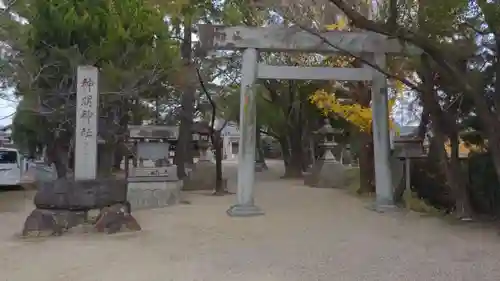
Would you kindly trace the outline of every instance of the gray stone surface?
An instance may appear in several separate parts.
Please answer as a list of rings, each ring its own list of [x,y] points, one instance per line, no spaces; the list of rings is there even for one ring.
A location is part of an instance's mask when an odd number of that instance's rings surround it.
[[[146,167],[130,168],[129,177],[152,177],[150,176],[159,177],[168,177],[170,181],[171,180],[176,181],[178,180],[177,175],[177,165],[169,165],[171,166],[159,167]]]
[[[182,189],[186,191],[203,190],[214,190],[216,181],[216,168],[215,164],[210,161],[199,161],[193,168],[188,177],[184,179],[184,183]]]
[[[346,173],[349,167],[343,165],[338,162],[329,161],[325,161],[320,159],[314,164],[306,174],[304,178],[304,184],[311,187],[326,188],[341,188],[345,186],[347,178]]]
[[[319,173],[319,178],[316,187],[321,188],[342,188],[345,186],[347,178],[346,175],[347,167],[346,167],[338,162],[330,162],[325,161]]]
[[[159,181],[155,182],[129,182],[128,187],[127,199],[130,204],[133,211],[143,209],[148,209],[159,208],[177,204],[180,199],[180,190],[182,185],[182,181]]]
[[[121,180],[113,178],[108,179],[88,180],[60,179],[53,181],[42,181],[37,183],[37,192],[34,199],[36,207],[42,209],[57,209],[80,210],[100,208],[117,203],[122,203],[126,201],[127,184],[125,180]]]
[[[264,215],[264,211],[260,208],[258,206],[252,205],[233,205],[235,206],[231,206],[227,211],[227,214],[232,217],[248,217]]]
[[[316,187],[319,181],[319,175],[321,171],[321,167],[323,166],[324,159],[318,159],[308,170],[305,174],[304,179],[304,184],[311,187]]]

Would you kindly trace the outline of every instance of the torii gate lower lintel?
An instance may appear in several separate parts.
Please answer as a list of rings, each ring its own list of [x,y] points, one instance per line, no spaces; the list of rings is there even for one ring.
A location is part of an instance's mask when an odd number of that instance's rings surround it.
[[[255,173],[254,169],[256,132],[255,128],[256,118],[256,102],[254,92],[254,84],[257,79],[318,80],[331,80],[372,81],[372,108],[376,196],[375,208],[379,211],[383,211],[394,206],[392,179],[389,161],[390,153],[388,100],[387,93],[387,80],[384,74],[366,65],[361,68],[294,67],[286,66],[272,66],[258,63],[258,51],[279,52],[336,53],[340,50],[362,55],[366,60],[376,65],[382,69],[386,69],[386,54],[417,55],[421,53],[419,49],[409,46],[404,46],[396,40],[371,32],[352,32],[332,31],[320,34],[331,44],[325,44],[324,40],[318,36],[294,27],[288,28],[279,26],[261,27],[248,27],[242,26],[230,27],[207,25],[199,25],[199,36],[202,50],[243,50],[243,58],[240,100],[240,141],[237,192],[237,204],[231,207],[227,212],[230,216],[249,216],[262,215],[263,211],[254,204],[254,197],[253,193]],[[338,50],[330,45],[338,46]]]

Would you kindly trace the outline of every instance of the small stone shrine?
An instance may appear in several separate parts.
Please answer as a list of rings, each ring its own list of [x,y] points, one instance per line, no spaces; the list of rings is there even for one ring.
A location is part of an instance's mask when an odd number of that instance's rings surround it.
[[[325,124],[315,133],[323,138],[322,146],[324,150],[323,156],[319,160],[315,162],[311,170],[311,173],[306,176],[303,183],[311,187],[328,188],[340,188],[344,186],[345,180],[345,175],[346,168],[334,157],[333,151],[338,145],[335,141],[335,136],[340,136],[344,131],[332,127],[329,120],[325,118]]]
[[[216,184],[216,167],[213,154],[210,145],[210,127],[207,121],[197,122],[197,127],[194,133],[197,134],[199,154],[199,161],[194,165],[193,169],[189,175],[184,181],[183,190],[187,191],[202,190],[207,190],[214,191]],[[222,184],[226,185],[227,180],[223,179]]]
[[[157,208],[172,205],[178,203],[180,199],[180,191],[183,183],[177,178],[177,166],[169,163],[169,140],[175,137],[175,133],[171,131],[169,126],[131,126],[129,128],[129,140],[134,143],[137,158],[142,159],[145,163],[150,162],[155,163],[151,166],[146,164],[140,167],[133,167],[129,169],[129,173],[127,178],[128,186],[128,191],[127,198],[130,203],[132,210]]]

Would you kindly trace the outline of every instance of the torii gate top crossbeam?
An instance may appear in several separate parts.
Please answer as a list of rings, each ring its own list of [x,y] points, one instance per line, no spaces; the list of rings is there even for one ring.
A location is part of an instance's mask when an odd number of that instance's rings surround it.
[[[294,27],[288,28],[280,26],[256,27],[239,26],[229,27],[203,24],[199,26],[199,35],[201,46],[203,50],[235,50],[249,48],[254,48],[262,51],[277,52],[281,51],[290,52],[299,52],[332,53],[345,51],[356,54],[369,53],[385,53],[411,55],[420,55],[422,51],[414,46],[405,45],[401,43],[396,39],[390,39],[386,36],[371,32],[356,32],[332,31],[320,33],[323,38],[327,40],[331,45],[325,43],[323,39],[314,34],[303,30],[298,27]],[[331,46],[332,45],[338,47],[338,49]]]

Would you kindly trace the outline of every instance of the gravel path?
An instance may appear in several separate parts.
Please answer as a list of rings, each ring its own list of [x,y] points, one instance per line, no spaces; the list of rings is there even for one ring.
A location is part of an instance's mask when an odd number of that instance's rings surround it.
[[[201,194],[188,194],[187,198],[192,204],[154,210],[141,211],[134,213],[145,230],[139,233],[125,233],[109,236],[95,234],[73,233],[60,237],[23,242],[12,234],[19,230],[29,209],[29,193],[2,193],[0,203],[0,280],[17,281],[161,281],[251,281],[354,281],[358,280],[375,281],[427,281],[431,280],[454,281],[500,281],[500,237],[493,231],[467,226],[453,226],[434,218],[422,218],[414,214],[378,214],[366,209],[363,202],[338,190],[312,189],[301,186],[300,182],[279,180],[279,167],[272,163],[272,171],[261,173],[256,190],[256,203],[266,211],[266,216],[250,218],[228,218],[224,212],[234,200],[234,196],[214,197]],[[235,165],[230,165],[225,171],[232,174]]]

